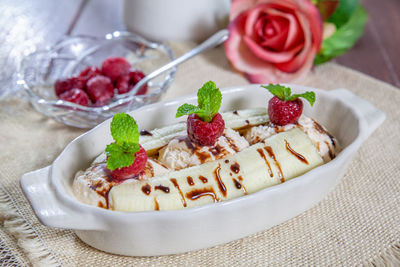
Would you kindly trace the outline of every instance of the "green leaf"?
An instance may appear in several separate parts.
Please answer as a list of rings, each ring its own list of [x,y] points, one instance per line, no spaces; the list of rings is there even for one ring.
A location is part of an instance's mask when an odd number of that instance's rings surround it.
[[[178,109],[176,113],[176,117],[180,117],[184,115],[189,115],[195,113],[197,113],[201,111],[201,109],[196,106],[190,104],[184,103],[186,104],[181,105]]]
[[[196,113],[200,118],[209,123],[212,119],[218,112],[221,105],[222,99],[222,95],[219,89],[220,88],[217,88],[215,83],[211,81],[210,81],[201,86],[203,87],[199,89],[197,94],[198,98],[198,107],[203,111],[199,113]]]
[[[111,128],[111,134],[116,143],[121,143],[121,144],[125,142],[130,143],[138,143],[139,141],[139,135],[138,126],[136,122],[132,117],[125,113],[118,113],[120,114],[115,114],[112,120],[110,128]]]
[[[335,24],[337,28],[339,28],[346,24],[351,17],[354,12],[359,5],[359,0],[340,0],[338,5],[334,13],[329,17],[328,22],[334,23]]]
[[[356,42],[362,34],[364,29],[365,24],[367,20],[367,14],[364,8],[359,4],[351,16],[349,20],[342,26],[332,35],[328,38],[323,41],[321,49],[319,53],[314,60],[314,64],[317,65],[325,62],[348,51]]]
[[[203,121],[207,122],[211,122],[213,118],[218,112],[220,108],[222,100],[222,95],[220,91],[216,86],[214,82],[210,81],[206,83],[199,89],[197,94],[198,98],[198,105],[197,107],[193,105],[189,104],[184,104],[179,107],[176,114],[176,117],[179,117],[183,115],[189,115],[194,113],[198,115]]]
[[[115,143],[106,146],[107,164],[107,168],[112,171],[113,170],[129,166],[134,162],[135,158],[135,154],[140,148],[138,144],[136,143],[123,143],[122,145]]]
[[[305,99],[309,102],[312,107],[315,102],[315,93],[311,91],[308,91],[304,93],[300,94],[291,94],[291,89],[288,87],[283,86],[279,84],[270,84],[266,86],[260,86],[267,89],[268,89],[270,93],[279,98],[280,100],[285,101],[292,101],[300,97],[304,98]]]
[[[287,97],[289,97],[291,94],[291,89],[288,87],[283,86],[279,84],[270,84],[266,86],[261,86],[264,88],[268,89],[270,93],[282,100],[285,101]]]
[[[311,91],[307,91],[307,92],[300,94],[294,94],[286,99],[287,101],[291,101],[296,99],[300,97],[304,98],[305,99],[309,102],[312,107],[315,102],[315,93]]]

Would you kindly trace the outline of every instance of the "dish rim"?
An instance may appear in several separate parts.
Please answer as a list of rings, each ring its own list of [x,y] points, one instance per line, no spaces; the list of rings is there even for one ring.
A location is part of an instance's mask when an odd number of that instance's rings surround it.
[[[318,94],[325,94],[329,98],[333,98],[351,109],[358,119],[358,134],[351,143],[350,143],[331,161],[313,169],[304,174],[299,176],[284,183],[262,189],[256,192],[243,196],[219,202],[202,205],[185,209],[153,211],[125,212],[110,210],[88,205],[80,202],[66,191],[60,179],[53,178],[53,169],[59,162],[71,147],[83,137],[92,134],[105,124],[109,123],[111,118],[107,120],[85,133],[77,137],[68,144],[54,161],[51,166],[49,175],[50,179],[50,184],[54,189],[56,197],[65,205],[69,208],[80,213],[89,213],[94,216],[99,216],[116,220],[121,219],[152,218],[160,219],[172,216],[178,217],[196,213],[203,212],[213,207],[215,209],[224,209],[224,207],[234,205],[245,200],[253,200],[261,194],[265,194],[270,191],[283,190],[288,187],[296,184],[303,183],[305,179],[310,179],[322,170],[326,171],[340,167],[337,165],[343,165],[342,158],[348,158],[353,152],[358,150],[359,145],[363,142],[368,135],[366,131],[368,127],[366,121],[357,109],[351,106],[339,97],[325,90],[296,85],[289,85],[294,91],[307,89],[315,91]],[[144,112],[157,106],[164,106],[172,105],[197,98],[195,94],[188,95],[179,97],[172,100],[154,103],[129,112],[130,114],[138,112]],[[222,94],[231,93],[237,91],[242,91],[260,85],[245,85],[241,86],[229,87],[221,89]]]

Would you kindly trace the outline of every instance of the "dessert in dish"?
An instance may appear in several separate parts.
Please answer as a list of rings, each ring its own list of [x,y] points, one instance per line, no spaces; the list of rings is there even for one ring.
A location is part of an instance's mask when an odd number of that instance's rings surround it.
[[[231,199],[255,192],[270,186],[276,185],[298,176],[332,159],[338,151],[338,142],[320,124],[302,114],[302,103],[299,97],[305,97],[312,104],[315,96],[310,92],[299,95],[291,95],[290,89],[277,85],[265,86],[275,96],[270,100],[268,108],[260,108],[218,113],[221,102],[221,95],[214,83],[208,82],[198,91],[198,106],[184,104],[177,110],[177,116],[188,115],[187,124],[180,123],[151,131],[142,131],[140,138],[138,128],[133,118],[126,114],[117,114],[111,123],[111,132],[115,142],[107,146],[106,153],[100,156],[87,170],[77,173],[73,183],[73,192],[80,201],[87,204],[118,211],[126,211],[171,210],[191,207]]]
[[[109,57],[103,61],[101,68],[94,66],[90,66],[81,71],[78,76],[71,77],[57,80],[54,86],[56,96],[60,99],[78,104],[84,106],[90,106],[97,107],[106,105],[111,101],[115,94],[124,94],[130,91],[145,75],[142,71],[132,68],[130,63],[126,59],[119,57]],[[147,93],[147,85],[143,85],[137,92],[136,95],[142,95]]]

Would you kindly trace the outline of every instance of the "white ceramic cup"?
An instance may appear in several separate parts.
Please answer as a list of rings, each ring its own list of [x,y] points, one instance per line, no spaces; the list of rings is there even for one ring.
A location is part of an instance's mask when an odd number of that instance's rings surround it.
[[[124,0],[123,12],[124,22],[128,30],[137,33],[150,40],[159,41],[181,41],[185,40],[198,41],[202,41],[220,29],[226,27],[229,21],[229,15],[231,0]]]

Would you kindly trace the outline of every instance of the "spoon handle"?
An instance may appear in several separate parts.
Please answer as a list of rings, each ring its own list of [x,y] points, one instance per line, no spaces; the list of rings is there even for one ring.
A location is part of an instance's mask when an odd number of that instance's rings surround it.
[[[126,93],[127,96],[136,94],[140,87],[147,83],[150,80],[156,77],[166,71],[178,65],[199,54],[224,42],[229,36],[229,31],[225,29],[219,31],[210,37],[198,46],[186,53],[172,61],[159,68],[147,75],[142,79],[134,86],[130,92]]]

